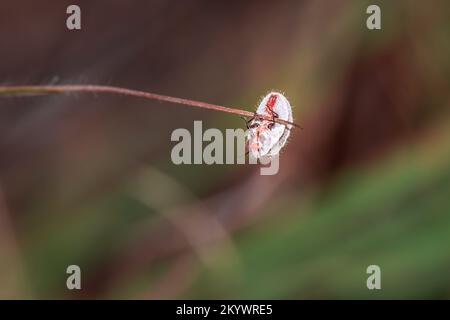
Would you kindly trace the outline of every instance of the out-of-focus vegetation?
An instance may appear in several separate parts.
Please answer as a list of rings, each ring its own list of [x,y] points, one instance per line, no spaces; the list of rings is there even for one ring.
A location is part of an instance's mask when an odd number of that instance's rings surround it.
[[[20,0],[0,3],[0,83],[5,84],[85,83],[112,84],[253,110],[258,98],[273,88],[284,91],[294,106],[294,119],[305,128],[294,132],[280,159],[280,172],[274,176],[264,176],[252,165],[173,165],[170,160],[170,133],[177,128],[193,129],[193,120],[203,120],[204,127],[232,128],[243,127],[243,120],[230,115],[120,97],[83,95],[16,97],[0,97],[0,298],[291,298],[450,298],[450,119],[449,111],[450,47],[450,3],[436,0],[432,4],[416,1],[276,1],[218,2],[130,1],[124,2],[78,1],[83,13],[83,31],[71,32],[65,29],[65,9],[70,1],[41,1],[37,9],[30,1]],[[82,268],[82,291],[66,290],[66,267],[75,263]],[[379,4],[382,10],[382,30],[370,31],[365,28],[368,4]],[[368,290],[366,268],[373,264],[382,267],[382,290]]]
[[[432,139],[411,150],[401,152],[369,170],[350,170],[339,177],[327,194],[312,197],[307,206],[294,202],[298,195],[290,194],[284,204],[273,210],[285,213],[281,218],[275,211],[272,218],[237,237],[236,245],[238,249],[241,265],[228,274],[215,268],[205,269],[201,284],[193,291],[199,298],[208,295],[220,297],[224,294],[228,297],[255,298],[356,298],[448,298],[448,285],[450,281],[448,245],[450,238],[449,196],[450,186],[450,150],[448,142],[444,144]],[[367,290],[364,268],[375,263],[382,267],[382,291],[375,293]],[[450,137],[447,123],[434,133],[447,141]],[[218,289],[208,284],[218,282],[224,285]],[[221,283],[231,277],[234,281]]]

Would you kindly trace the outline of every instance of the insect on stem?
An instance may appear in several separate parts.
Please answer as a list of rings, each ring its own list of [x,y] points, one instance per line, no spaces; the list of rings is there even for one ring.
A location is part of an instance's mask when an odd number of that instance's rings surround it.
[[[23,96],[31,94],[65,94],[74,92],[89,93],[105,93],[122,95],[142,98],[150,100],[155,100],[188,106],[230,113],[246,117],[253,117],[257,116],[264,120],[272,120],[271,117],[261,115],[257,115],[253,112],[198,101],[163,95],[142,91],[119,87],[98,85],[25,85],[23,86],[0,86],[0,96]],[[286,125],[291,125],[295,127],[300,128],[297,124],[282,120],[283,119],[274,119],[275,122]]]

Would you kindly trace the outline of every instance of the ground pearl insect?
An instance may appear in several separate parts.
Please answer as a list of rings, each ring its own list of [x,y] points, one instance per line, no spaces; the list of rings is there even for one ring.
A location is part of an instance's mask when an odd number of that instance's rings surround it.
[[[293,123],[292,110],[290,104],[284,95],[278,92],[271,92],[263,98],[257,109],[254,117],[249,122],[247,136],[249,153],[252,157],[257,159],[265,156],[270,157],[277,155],[286,143],[289,136],[292,125],[286,125],[259,118],[258,115],[272,118],[273,120],[278,119],[284,120]]]

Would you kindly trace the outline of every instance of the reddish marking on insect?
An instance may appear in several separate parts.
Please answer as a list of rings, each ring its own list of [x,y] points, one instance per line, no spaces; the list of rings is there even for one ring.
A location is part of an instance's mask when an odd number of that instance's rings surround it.
[[[273,109],[277,100],[277,95],[273,94],[269,97],[267,104],[266,102],[266,110],[269,112],[273,111]]]
[[[272,124],[271,122],[268,126],[269,129],[272,129],[275,124],[275,119],[280,117],[279,116],[278,113],[276,113],[273,109],[276,103],[277,99],[277,95],[273,94],[269,97],[269,98],[266,104],[266,110],[272,117]]]

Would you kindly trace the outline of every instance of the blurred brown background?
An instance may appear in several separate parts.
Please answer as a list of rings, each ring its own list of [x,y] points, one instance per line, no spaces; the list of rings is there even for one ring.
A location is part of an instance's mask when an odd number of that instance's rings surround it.
[[[175,105],[108,95],[75,94],[48,96],[0,97],[0,298],[450,298],[450,254],[447,248],[450,235],[450,209],[449,52],[450,5],[445,1],[284,1],[30,1],[19,0],[0,3],[0,84],[108,84],[254,110],[261,96],[273,89],[284,92],[294,107],[294,120],[305,128],[295,132],[280,158],[280,172],[275,176],[261,176],[256,165],[172,165],[170,133],[177,128],[193,129],[193,120],[203,120],[204,128],[244,128],[244,122],[237,116]],[[382,290],[377,292],[366,289],[366,267],[374,263],[382,268]],[[69,31],[66,27],[66,7],[77,3],[82,9],[82,31]],[[66,268],[73,263],[82,268],[82,291],[66,290]],[[382,30],[369,31],[366,26],[368,4],[379,4],[382,11]]]

